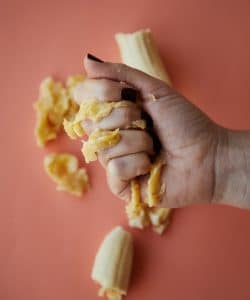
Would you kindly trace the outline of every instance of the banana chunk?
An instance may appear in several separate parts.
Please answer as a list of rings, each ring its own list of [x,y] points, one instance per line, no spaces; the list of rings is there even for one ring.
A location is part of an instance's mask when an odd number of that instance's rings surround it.
[[[84,133],[84,129],[81,124],[83,120],[90,120],[94,122],[98,122],[109,115],[114,109],[119,108],[130,106],[135,106],[136,104],[124,100],[115,102],[102,102],[95,99],[87,99],[81,103],[78,111],[72,120],[68,120],[65,118],[63,123],[65,131],[71,139],[75,139],[78,137],[82,137]],[[146,125],[144,120],[137,120],[132,122],[131,127],[136,128],[145,128]]]
[[[171,83],[158,50],[151,33],[150,29],[145,29],[130,33],[118,33],[114,36],[119,47],[122,60],[122,62],[132,67],[142,71],[156,78],[163,80],[169,84]]]
[[[132,197],[126,209],[130,226],[135,227],[143,228],[151,224],[154,231],[159,234],[162,234],[169,224],[169,219],[171,214],[171,210],[167,208],[155,208],[159,203],[165,188],[165,186],[160,184],[161,171],[164,164],[159,156],[152,165],[149,176],[147,187],[147,193],[145,201],[147,203],[143,203],[133,196],[135,193],[139,194],[139,187],[137,187],[132,183],[131,186]],[[122,62],[129,66],[145,72],[149,75],[164,81],[171,86],[171,82],[153,38],[150,29],[144,29],[131,33],[116,33],[115,38],[119,48]],[[148,96],[153,102],[157,100],[155,96],[152,94]],[[137,215],[132,211],[135,207],[139,205],[140,211],[137,207]]]
[[[81,75],[77,75],[71,76],[67,79],[66,87],[64,87],[61,82],[54,81],[52,77],[48,77],[43,80],[40,85],[39,93],[39,97],[34,106],[37,113],[37,119],[35,129],[35,135],[36,141],[38,146],[44,146],[48,141],[56,139],[62,127],[64,117],[68,119],[72,117],[77,111],[79,106],[72,99],[72,89],[79,83],[83,81],[84,77]]]
[[[159,208],[155,207],[149,209],[148,214],[150,221],[152,225],[153,231],[161,235],[166,229],[170,223],[170,219],[172,211],[170,208]]]
[[[120,138],[119,129],[113,130],[101,130],[97,128],[90,134],[88,140],[83,143],[82,152],[86,162],[89,163],[89,162],[97,160],[97,153],[100,151],[115,145],[120,141]]]
[[[45,170],[52,180],[57,183],[57,191],[66,191],[76,196],[81,196],[87,189],[89,185],[88,175],[87,174],[86,169],[78,167],[78,161],[76,157],[70,154],[50,154],[45,157],[44,162],[44,166]]]
[[[147,190],[147,203],[149,207],[154,207],[158,205],[160,203],[161,197],[164,191],[164,185],[161,185],[161,173],[164,162],[159,156],[151,166],[150,173],[148,181]]]
[[[126,214],[127,212],[129,226],[136,228],[143,229],[151,225],[154,232],[160,235],[165,231],[168,226],[170,222],[170,218],[172,210],[168,208],[149,207],[147,203],[142,202],[139,182],[136,180],[132,180],[130,186],[131,184],[131,198],[129,202],[126,207]],[[159,183],[156,183],[156,187],[158,187]]]
[[[142,130],[146,129],[146,121],[142,119],[140,119],[138,120],[132,121],[130,128],[135,128],[142,129]]]
[[[137,228],[142,229],[146,227],[150,224],[147,211],[147,207],[145,203],[142,203],[141,199],[140,190],[140,186],[137,180],[132,180],[130,184],[131,188],[131,198],[125,209],[128,217],[128,220],[129,226]]]
[[[101,289],[99,291],[99,296],[106,296],[110,300],[121,300],[123,295],[126,295],[127,293],[129,282],[132,267],[133,253],[133,245],[132,236],[129,232],[125,231],[122,227],[118,226],[113,229],[104,239],[97,253],[93,267],[91,277],[96,282],[101,285]]]

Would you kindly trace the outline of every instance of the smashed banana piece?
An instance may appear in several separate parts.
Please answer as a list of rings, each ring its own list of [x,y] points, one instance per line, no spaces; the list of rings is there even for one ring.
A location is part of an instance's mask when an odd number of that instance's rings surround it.
[[[165,208],[150,207],[145,203],[141,201],[140,185],[137,180],[132,180],[130,184],[131,184],[131,199],[126,207],[126,211],[128,218],[129,226],[141,229],[143,229],[151,224],[154,231],[159,234],[163,233],[169,224],[170,215],[171,213],[171,209]]]
[[[119,48],[122,62],[129,66],[140,70],[154,77],[164,81],[171,86],[170,78],[161,58],[155,42],[149,29],[144,29],[131,33],[119,33],[115,35],[115,38]],[[163,165],[159,158],[152,165],[150,172],[148,181],[146,201],[147,205],[146,211],[154,230],[155,231],[160,234],[163,232],[169,223],[169,218],[171,210],[167,208],[157,209],[153,207],[158,205],[163,192],[164,186],[161,186],[160,181],[161,170]],[[149,96],[154,102],[156,98],[153,94]],[[154,223],[156,218],[162,221],[158,224]],[[132,220],[129,220],[130,224],[134,224]],[[164,212],[165,218],[161,217]],[[132,193],[133,195],[133,185],[132,187]]]
[[[126,207],[126,211],[128,218],[129,225],[132,227],[143,229],[149,225],[149,219],[148,217],[146,204],[141,202],[140,187],[140,186],[137,180],[132,180],[130,184],[131,186],[131,199],[127,205]]]
[[[131,126],[131,128],[138,128],[143,130],[146,129],[146,121],[142,119],[138,120],[132,121]]]
[[[159,157],[151,166],[150,173],[148,181],[147,190],[147,203],[149,207],[153,207],[157,206],[160,202],[161,197],[163,193],[163,189],[164,187],[160,184],[161,180],[161,171],[164,164],[163,159],[162,161]]]
[[[54,81],[51,77],[45,78],[41,83],[39,91],[39,98],[34,105],[34,107],[37,112],[37,120],[35,128],[35,135],[38,146],[44,146],[47,142],[56,138],[61,129],[64,118],[71,118],[75,114],[79,107],[72,99],[72,89],[79,83],[84,79],[82,75],[77,75],[69,77],[66,87],[67,88],[63,87],[62,83]]]
[[[162,80],[171,85],[170,79],[158,50],[150,29],[144,29],[131,33],[116,33],[115,38],[117,43],[120,51],[120,55],[123,63],[127,65],[142,71],[154,77]]]
[[[101,296],[106,296],[110,300],[121,300],[122,296],[127,294],[131,271],[133,258],[133,243],[132,236],[129,232],[125,231],[122,227],[118,226],[113,229],[104,239],[97,253],[92,271],[91,278],[95,281],[101,285],[98,295]]]
[[[170,208],[160,208],[154,207],[156,208],[150,208],[148,211],[148,215],[154,231],[159,234],[162,234],[166,229],[169,224],[170,220],[171,210]]]
[[[64,128],[66,132],[70,138],[75,139],[78,137],[82,137],[84,133],[84,130],[81,125],[81,122],[85,120],[90,120],[94,122],[97,122],[101,120],[107,116],[111,113],[113,109],[132,105],[134,104],[128,101],[108,102],[101,102],[96,99],[89,99],[81,103],[79,111],[77,113],[74,118],[70,121],[66,119],[64,121]]]
[[[70,154],[50,154],[45,157],[44,162],[44,167],[47,173],[52,179],[53,181],[57,183],[57,191],[66,191],[76,196],[80,196],[87,190],[89,183],[87,172],[84,168],[79,168],[78,161],[76,157]]]
[[[88,140],[83,143],[82,152],[86,162],[88,163],[97,159],[97,153],[100,151],[115,145],[119,142],[121,137],[120,136],[119,129],[113,130],[101,130],[97,128],[90,134]]]

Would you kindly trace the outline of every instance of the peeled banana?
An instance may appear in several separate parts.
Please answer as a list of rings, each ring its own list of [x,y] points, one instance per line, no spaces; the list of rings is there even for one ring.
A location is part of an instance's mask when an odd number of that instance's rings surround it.
[[[110,300],[121,300],[123,295],[127,294],[132,265],[133,255],[133,243],[132,236],[129,232],[125,231],[122,227],[118,226],[113,229],[104,239],[97,253],[93,267],[91,277],[92,279],[101,285],[99,292],[99,296],[106,296]]]
[[[163,63],[149,28],[131,33],[117,33],[115,36],[120,52],[122,62],[131,67],[138,69],[152,76],[164,81],[169,85],[171,85],[171,81]],[[140,219],[138,214],[136,215],[132,213],[132,209],[135,205],[134,194],[138,193],[135,183],[131,183],[131,188],[132,198],[126,209],[128,216],[130,226],[142,228],[146,227],[151,222],[154,231],[160,234],[165,230],[169,223],[169,218],[171,211],[169,208],[154,209],[159,203],[165,188],[160,182],[162,168],[164,164],[159,156],[152,164],[148,181],[146,205],[142,201],[137,199],[136,203],[137,211],[139,211],[138,207],[140,207]],[[158,219],[158,223],[154,221]]]
[[[121,56],[122,62],[132,67],[142,71],[150,75],[166,82],[169,84],[171,83],[170,79],[167,73],[155,43],[152,36],[150,29],[143,29],[145,30],[140,30],[133,33],[116,33],[115,38],[119,47]]]

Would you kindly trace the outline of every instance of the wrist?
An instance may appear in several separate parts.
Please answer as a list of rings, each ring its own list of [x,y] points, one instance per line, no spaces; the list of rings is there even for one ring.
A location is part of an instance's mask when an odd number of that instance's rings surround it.
[[[215,168],[214,172],[215,176],[214,183],[214,191],[213,202],[217,203],[226,204],[243,208],[250,208],[250,190],[248,186],[250,179],[250,132],[234,131],[221,128],[218,137],[217,151],[215,157]]]

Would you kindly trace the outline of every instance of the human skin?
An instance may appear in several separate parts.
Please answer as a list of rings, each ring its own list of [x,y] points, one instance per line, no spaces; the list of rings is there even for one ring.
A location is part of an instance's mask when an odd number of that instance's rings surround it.
[[[87,73],[88,79],[75,90],[75,100],[79,103],[89,98],[96,98],[100,101],[120,101],[125,91],[129,88],[138,91],[142,111],[146,112],[152,119],[154,132],[160,141],[161,145],[160,154],[165,163],[162,171],[161,182],[166,187],[159,206],[164,207],[180,207],[196,203],[222,203],[243,208],[250,208],[250,132],[234,131],[221,127],[213,121],[204,113],[183,96],[165,83],[144,73],[124,65],[99,61],[91,56],[86,56],[84,60],[84,66]],[[153,139],[151,133],[138,130],[125,129],[134,121],[141,118],[141,110],[132,106],[114,109],[111,114],[99,122],[84,121],[83,125],[89,134],[97,127],[111,130],[120,127],[121,141],[116,145],[98,153],[98,158],[106,170],[108,184],[114,194],[123,199],[127,200],[131,197],[130,184],[131,179],[137,177],[141,185],[143,199],[145,194],[147,175],[151,163],[150,158],[154,154]]]

